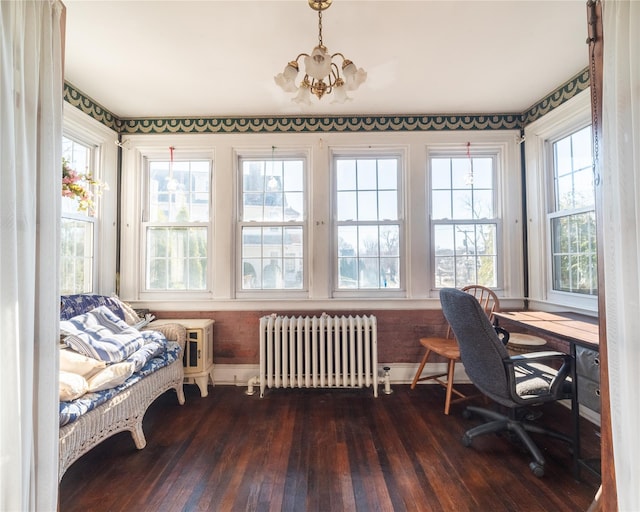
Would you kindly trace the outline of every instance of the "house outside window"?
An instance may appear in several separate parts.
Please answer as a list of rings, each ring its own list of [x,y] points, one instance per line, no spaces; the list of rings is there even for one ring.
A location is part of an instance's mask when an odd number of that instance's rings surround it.
[[[375,293],[386,290],[397,291],[402,289],[404,277],[401,262],[401,250],[404,226],[401,215],[401,179],[402,160],[400,156],[379,152],[374,155],[359,156],[341,155],[334,158],[335,207],[336,259],[336,291],[366,291]]]
[[[595,194],[593,181],[592,160],[591,126],[586,126],[552,143],[553,153],[553,207],[548,216],[551,245],[552,290],[560,292],[597,296],[597,272]]]
[[[62,294],[91,293],[95,291],[96,262],[95,257],[98,214],[96,209],[80,209],[79,199],[75,197],[62,197],[61,206],[60,263],[60,290]],[[67,137],[63,137],[62,155],[69,168],[81,174],[96,174],[94,152],[91,146],[86,145]]]
[[[433,251],[434,285],[436,289],[447,287],[461,287],[472,284],[479,284],[492,288],[499,287],[499,276],[498,237],[500,230],[500,220],[497,215],[496,194],[496,156],[460,156],[439,154],[429,157],[431,185],[431,222]]]
[[[302,291],[306,286],[305,263],[306,214],[305,187],[305,159],[294,157],[263,158],[259,157],[239,157],[241,195],[239,217],[239,232],[241,261],[239,291]]]
[[[168,291],[175,292],[206,291],[209,285],[209,249],[211,181],[211,160],[185,159],[171,160],[148,160],[146,171],[146,197],[145,220],[143,224],[143,232],[145,251],[145,261],[144,287],[146,291]]]

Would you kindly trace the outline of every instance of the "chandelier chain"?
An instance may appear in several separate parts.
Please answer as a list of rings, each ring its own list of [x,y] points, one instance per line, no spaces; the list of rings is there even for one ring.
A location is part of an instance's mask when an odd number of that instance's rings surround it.
[[[318,36],[319,46],[323,47],[322,30],[322,11],[318,11]]]

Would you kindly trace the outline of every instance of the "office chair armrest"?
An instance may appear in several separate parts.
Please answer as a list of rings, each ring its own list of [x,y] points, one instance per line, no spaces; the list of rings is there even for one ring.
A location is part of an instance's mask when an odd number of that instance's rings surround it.
[[[570,355],[562,352],[554,351],[541,351],[522,354],[512,356],[504,360],[505,367],[514,367],[520,364],[541,363],[546,365],[555,361],[562,362],[561,366],[552,380],[549,389],[550,395],[554,397],[559,397],[562,393],[563,384],[571,375],[574,362],[574,358]],[[515,377],[513,373],[513,368],[508,371],[509,377]]]
[[[568,354],[557,351],[537,351],[535,352],[531,352],[510,356],[505,362],[511,361],[511,364],[519,363],[539,362],[554,360],[561,360],[572,357]]]

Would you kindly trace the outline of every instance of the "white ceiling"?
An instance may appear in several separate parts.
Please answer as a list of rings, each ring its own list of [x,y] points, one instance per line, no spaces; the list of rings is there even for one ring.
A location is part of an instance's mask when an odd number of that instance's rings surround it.
[[[378,0],[336,0],[323,14],[323,41],[331,53],[340,52],[368,72],[367,82],[351,94],[353,100],[342,105],[332,104],[326,97],[303,109],[275,84],[273,77],[301,52],[309,53],[317,43],[317,15],[304,0],[199,0],[136,1],[132,0],[63,0],[67,8],[65,80],[119,117],[210,117],[271,115],[354,114],[521,113],[588,66],[586,0]]]

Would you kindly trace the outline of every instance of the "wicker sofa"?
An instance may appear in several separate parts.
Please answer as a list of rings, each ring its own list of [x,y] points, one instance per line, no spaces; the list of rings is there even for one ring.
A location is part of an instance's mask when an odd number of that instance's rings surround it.
[[[70,404],[61,402],[61,425],[59,431],[59,481],[73,462],[107,438],[121,431],[130,431],[136,448],[141,449],[145,447],[146,441],[142,427],[142,423],[145,412],[152,402],[163,393],[171,389],[176,391],[179,404],[184,404],[183,379],[184,378],[182,356],[186,339],[186,332],[184,327],[178,324],[167,324],[153,330],[161,332],[170,342],[166,345],[172,347],[172,360],[161,367],[145,366],[146,372],[133,373],[122,385],[109,391],[109,399],[63,425],[63,407]],[[69,320],[76,313],[81,313],[99,305],[105,305],[115,311],[119,305],[119,300],[101,295],[77,295],[61,297],[61,320]],[[156,362],[156,366],[163,364]]]

